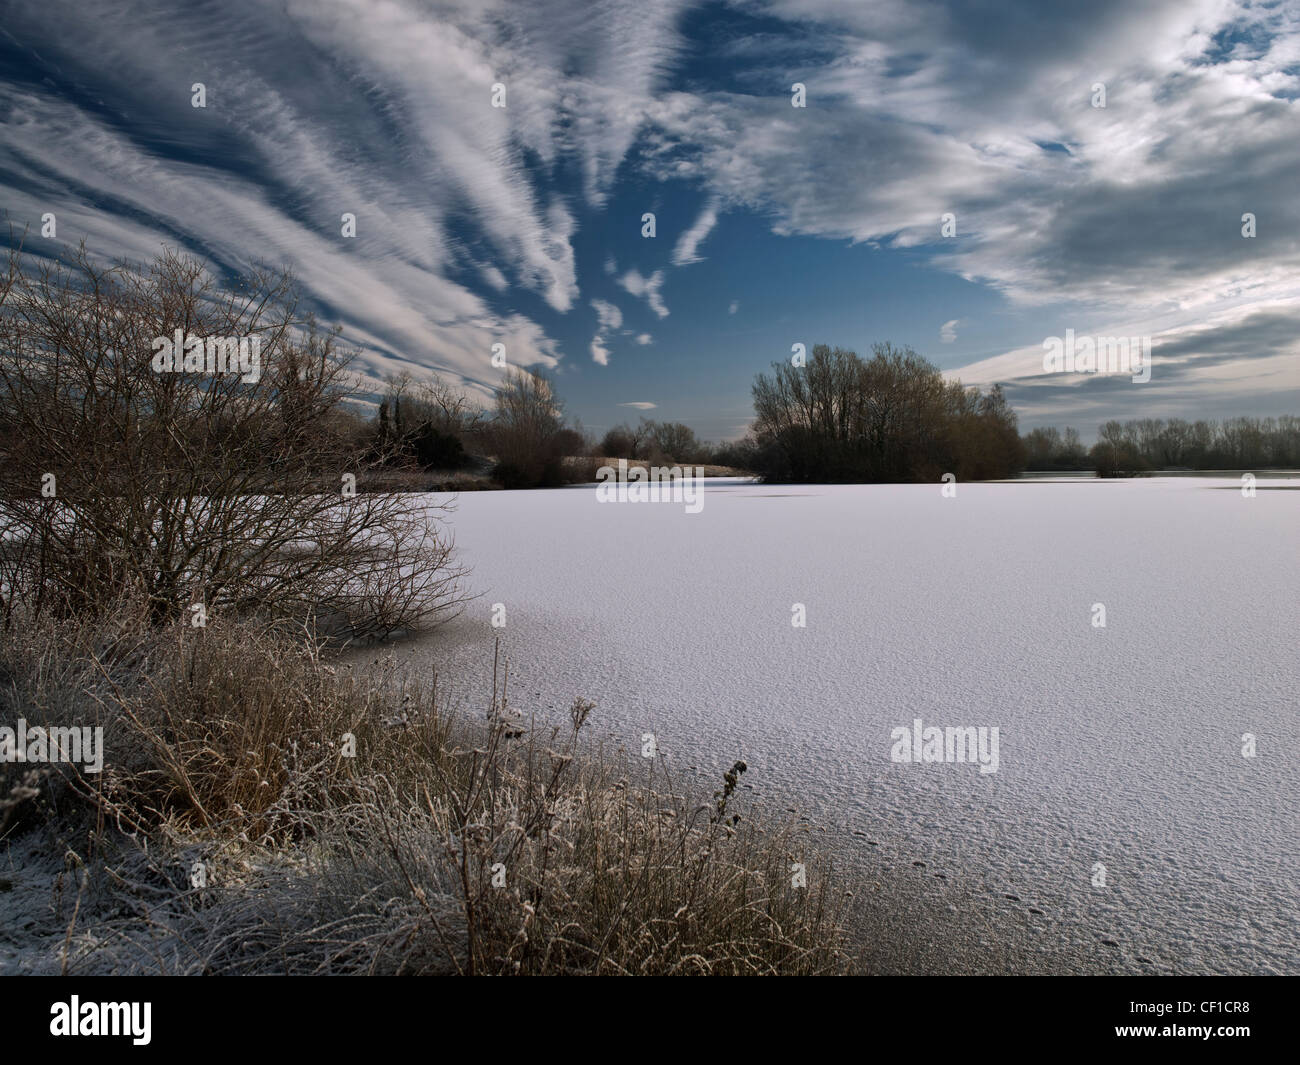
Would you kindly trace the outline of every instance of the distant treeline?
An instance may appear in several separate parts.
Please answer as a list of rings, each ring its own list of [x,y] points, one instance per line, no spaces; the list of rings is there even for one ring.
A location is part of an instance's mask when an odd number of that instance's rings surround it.
[[[1099,427],[1098,442],[1090,450],[1083,447],[1075,429],[1037,428],[1023,437],[1026,456],[1025,469],[1038,471],[1095,469],[1100,476],[1120,476],[1158,469],[1202,469],[1300,468],[1300,416],[1283,416],[1275,418],[1236,417],[1225,421],[1168,419],[1111,420]]]
[[[625,423],[610,429],[592,449],[592,454],[607,458],[643,459],[658,464],[695,464],[745,468],[751,455],[743,442],[726,442],[719,444],[699,440],[694,430],[680,422],[655,421],[643,417],[635,428]]]
[[[1014,477],[1021,471],[1096,471],[1098,476],[1129,476],[1156,469],[1300,468],[1300,417],[1235,418],[1222,421],[1163,419],[1111,420],[1099,427],[1097,444],[1086,448],[1075,428],[1038,427],[1020,436],[1015,413],[997,384],[986,392],[951,380],[912,350],[878,342],[867,360],[848,350],[817,344],[803,365],[776,362],[770,374],[758,374],[753,386],[754,419],[750,433],[740,440],[716,444],[702,440],[684,423],[646,419],[613,427],[598,439],[569,417],[547,377],[515,369],[505,373],[487,410],[438,378],[417,382],[405,375],[390,378],[373,418],[353,421],[347,430],[363,466],[374,469],[464,472],[466,486],[543,487],[592,479],[595,464],[617,458],[650,460],[654,464],[732,467],[775,482],[885,482],[934,481],[951,472],[961,481]]]
[[[493,410],[483,411],[455,390],[437,382],[416,385],[404,377],[391,379],[367,434],[375,454],[388,456],[388,462],[430,470],[478,468],[506,487],[544,486],[587,477],[590,464],[574,460],[644,459],[659,464],[693,464],[734,467],[776,482],[886,482],[938,480],[947,472],[964,481],[1013,476],[1024,468],[1025,454],[1015,416],[998,385],[986,392],[951,381],[912,350],[878,342],[869,361],[846,349],[816,345],[804,363],[776,362],[771,374],[759,374],[753,386],[755,418],[751,432],[743,440],[715,445],[699,439],[684,423],[641,419],[637,426],[617,425],[597,441],[568,419],[548,380],[525,372],[510,371],[495,392]]]
[[[441,381],[414,384],[409,377],[391,378],[374,419],[360,435],[373,461],[428,470],[473,470],[506,487],[547,486],[591,478],[593,462],[624,458],[662,463],[733,467],[775,482],[883,482],[936,481],[949,472],[962,481],[1012,477],[1023,471],[1095,470],[1098,476],[1129,476],[1156,469],[1300,468],[1300,417],[1236,418],[1220,421],[1165,419],[1112,420],[1099,427],[1097,444],[1086,448],[1077,429],[1038,428],[1020,436],[1016,416],[999,385],[985,391],[946,379],[940,370],[909,348],[876,343],[868,360],[849,350],[817,344],[802,365],[783,360],[753,382],[754,419],[750,433],[741,440],[716,444],[701,440],[685,423],[646,419],[613,427],[597,440],[568,417],[547,378],[517,370],[505,374],[487,411]]]
[[[549,379],[522,370],[508,371],[495,391],[492,409],[482,410],[463,393],[436,379],[416,383],[407,375],[390,377],[374,418],[361,438],[370,458],[389,467],[430,471],[477,471],[506,488],[553,486],[594,477],[594,465],[611,458],[642,459],[665,465],[684,464],[744,466],[750,453],[740,444],[715,445],[698,439],[694,431],[683,423],[641,419],[638,425],[621,424],[607,431],[599,442],[568,416]]]
[[[436,378],[416,384],[408,375],[391,377],[368,433],[369,456],[377,464],[434,471],[480,470],[505,488],[517,488],[561,485],[575,479],[565,462],[567,456],[584,453],[589,444],[581,430],[568,422],[562,404],[547,378],[517,369],[508,369],[494,393],[492,409],[484,410],[463,393]]]

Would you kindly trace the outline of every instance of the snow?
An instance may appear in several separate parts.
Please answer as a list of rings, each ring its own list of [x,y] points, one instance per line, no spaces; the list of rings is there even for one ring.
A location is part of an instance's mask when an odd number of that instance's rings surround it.
[[[750,763],[745,782],[798,808],[864,885],[908,878],[921,914],[924,892],[961,890],[1009,927],[1037,927],[1038,950],[1073,956],[1080,971],[1299,972],[1300,774],[1296,657],[1300,612],[1300,481],[1261,477],[1253,499],[1231,478],[1035,481],[960,485],[951,499],[937,485],[768,487],[737,481],[707,483],[702,512],[689,515],[681,503],[598,503],[595,488],[463,494],[451,522],[478,598],[460,620],[409,649],[476,699],[490,675],[493,640],[499,637],[511,664],[511,705],[556,721],[576,694],[598,702],[593,719],[634,752],[647,731],[677,767],[696,766],[713,780],[738,757]],[[981,774],[977,764],[891,762],[891,729],[923,725],[999,727],[999,771]],[[805,604],[807,628],[791,626],[795,603]],[[505,628],[490,625],[497,602],[506,606]],[[1245,733],[1256,736],[1257,756],[1242,756]],[[1106,627],[1093,627],[1096,603],[1105,604]]]

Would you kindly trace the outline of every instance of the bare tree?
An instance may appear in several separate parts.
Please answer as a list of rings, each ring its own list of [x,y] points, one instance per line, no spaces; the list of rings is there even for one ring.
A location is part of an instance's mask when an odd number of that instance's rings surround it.
[[[670,459],[676,462],[693,463],[701,460],[704,448],[691,428],[683,423],[677,422],[652,422],[649,434],[650,443],[654,453],[650,457],[658,459]]]
[[[565,450],[572,443],[563,434],[565,429],[563,409],[549,381],[542,376],[511,368],[495,394],[495,409],[487,436],[497,458],[496,476],[508,487],[525,487],[563,483]]]

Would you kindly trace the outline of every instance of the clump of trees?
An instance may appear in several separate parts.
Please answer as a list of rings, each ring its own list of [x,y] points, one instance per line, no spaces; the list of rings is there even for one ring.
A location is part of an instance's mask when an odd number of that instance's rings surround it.
[[[464,469],[474,464],[473,445],[482,433],[486,413],[465,395],[437,378],[416,384],[408,373],[390,377],[375,417],[372,453],[388,462],[430,470],[451,471]]]
[[[1016,417],[998,385],[987,393],[946,380],[937,368],[908,348],[877,342],[868,361],[849,350],[816,345],[804,366],[775,362],[772,375],[760,374],[753,385],[755,412],[750,467],[768,480],[802,482],[891,482],[938,480],[945,472],[967,480],[1013,476],[1024,467],[1024,447],[1018,434]]]
[[[643,417],[635,428],[624,424],[607,431],[596,449],[603,458],[643,459],[658,463],[706,464],[715,461],[715,449],[708,441],[700,441],[693,429],[681,422],[659,422]]]
[[[153,624],[200,619],[211,613],[310,616],[353,635],[378,635],[448,616],[459,602],[458,571],[439,509],[411,496],[349,492],[359,474],[363,423],[349,408],[355,384],[336,336],[298,313],[293,281],[287,274],[253,270],[234,288],[222,286],[197,259],[167,250],[148,266],[100,266],[80,250],[68,265],[28,266],[15,246],[0,284],[0,614],[7,621],[20,602],[27,617],[101,614],[123,598],[145,604]],[[257,373],[221,372],[197,365],[170,370],[157,366],[158,341],[180,333],[197,364],[214,339],[256,338],[260,355]]]
[[[504,488],[556,487],[583,477],[584,468],[573,460],[587,455],[592,447],[579,426],[571,425],[549,378],[520,368],[508,368],[495,391],[490,408],[484,408],[468,395],[437,379],[416,384],[408,374],[390,377],[370,429],[370,455],[389,470],[455,471],[478,467]]]

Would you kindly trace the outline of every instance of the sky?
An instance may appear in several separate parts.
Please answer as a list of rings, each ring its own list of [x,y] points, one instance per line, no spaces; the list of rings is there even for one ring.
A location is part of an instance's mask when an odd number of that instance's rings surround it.
[[[904,0],[447,0],[0,0],[0,208],[34,257],[61,258],[83,241],[95,258],[148,260],[165,244],[202,257],[224,276],[258,262],[292,268],[308,306],[342,327],[368,380],[437,374],[486,401],[500,378],[492,345],[504,344],[507,363],[550,375],[570,414],[595,433],[642,416],[688,423],[703,439],[734,439],[747,429],[753,378],[801,344],[829,343],[867,354],[875,341],[907,345],[965,384],[1003,385],[1024,427],[1075,425],[1089,441],[1106,418],[1300,415],[1300,2],[1096,0],[1089,4]],[[1044,342],[1075,335],[1151,337],[1153,364],[1149,382],[1124,374],[1044,373]]]

